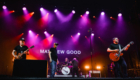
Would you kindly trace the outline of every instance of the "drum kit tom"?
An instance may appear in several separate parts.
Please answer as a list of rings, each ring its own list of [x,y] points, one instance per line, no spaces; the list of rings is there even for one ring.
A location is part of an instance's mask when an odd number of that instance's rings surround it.
[[[68,65],[63,65],[63,63],[59,63],[58,65],[57,63],[57,71],[56,69],[57,74],[62,75],[68,75],[72,74],[72,67],[73,67],[71,63],[68,63]]]

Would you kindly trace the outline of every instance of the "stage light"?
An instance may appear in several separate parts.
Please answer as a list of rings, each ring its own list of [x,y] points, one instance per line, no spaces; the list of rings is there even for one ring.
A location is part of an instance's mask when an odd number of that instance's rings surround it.
[[[99,39],[101,38],[99,37],[98,37]]]
[[[93,36],[94,36],[94,33],[90,34]]]
[[[123,15],[121,14],[120,12],[118,15],[119,17]]]
[[[112,16],[109,18],[112,19]]]
[[[86,14],[89,14],[89,11],[86,11]]]
[[[33,15],[35,13],[33,12],[30,14]]]
[[[72,34],[71,37],[73,37]]]
[[[7,9],[7,7],[5,5],[1,8],[6,9]]]
[[[33,31],[29,30],[29,34],[30,33]]]
[[[101,67],[99,66],[95,67],[98,69],[101,69]]]
[[[85,69],[89,69],[89,66],[85,66]]]
[[[43,8],[41,6],[40,11],[43,11]]]
[[[48,32],[46,31],[43,33],[46,34]]]
[[[84,37],[87,38],[87,36]]]
[[[101,12],[101,15],[104,15],[105,13],[106,12]]]
[[[80,35],[80,33],[77,34]]]
[[[26,7],[23,7],[22,10],[26,10]]]
[[[54,37],[54,34],[52,34],[51,37]]]
[[[54,12],[57,12],[57,9],[55,9]]]
[[[95,18],[95,16],[92,17]]]
[[[75,14],[75,12],[76,11],[72,10],[72,13]]]
[[[80,17],[83,17],[81,14]]]

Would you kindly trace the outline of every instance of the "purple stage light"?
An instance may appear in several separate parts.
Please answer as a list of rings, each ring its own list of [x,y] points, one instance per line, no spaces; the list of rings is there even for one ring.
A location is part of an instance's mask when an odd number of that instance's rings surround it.
[[[106,12],[101,12],[101,15],[104,15],[105,13]]]
[[[46,34],[48,32],[46,31],[43,33]]]
[[[75,14],[75,10],[72,10],[72,13]]]
[[[7,9],[7,7],[5,5],[1,8],[6,9]]]
[[[57,12],[57,9],[55,9],[54,12]]]
[[[80,33],[77,34],[80,35]]]
[[[24,10],[26,10],[26,7],[21,8]]]
[[[121,12],[120,14],[119,12],[118,16],[122,16]]]
[[[40,11],[43,11],[43,8],[41,6]]]
[[[86,14],[89,14],[89,11],[86,11]]]
[[[33,31],[29,30],[29,34],[30,33]]]
[[[94,36],[94,33],[90,34],[93,36]]]

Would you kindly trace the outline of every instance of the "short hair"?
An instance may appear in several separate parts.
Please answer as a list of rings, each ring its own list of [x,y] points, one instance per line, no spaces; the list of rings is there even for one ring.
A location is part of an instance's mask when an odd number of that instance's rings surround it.
[[[117,38],[119,37],[114,37],[113,40],[116,38]]]

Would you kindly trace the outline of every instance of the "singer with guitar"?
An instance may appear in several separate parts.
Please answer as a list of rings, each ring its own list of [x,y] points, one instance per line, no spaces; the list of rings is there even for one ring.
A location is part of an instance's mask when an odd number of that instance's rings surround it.
[[[26,60],[26,54],[29,55],[29,51],[27,46],[25,44],[25,39],[23,38],[22,37],[19,41],[19,45],[15,47],[13,51],[12,50],[12,54],[14,57],[13,61],[16,59],[22,59]],[[15,54],[16,53],[18,54]],[[23,55],[20,55],[21,54]]]
[[[119,40],[116,36],[114,39],[113,37],[113,44],[111,44],[107,50],[107,52],[108,52],[112,53],[110,54],[110,58],[113,62],[114,60],[115,68],[115,77],[120,77],[120,71],[121,73],[120,68],[121,65],[123,69],[123,77],[127,77],[128,76],[127,73],[127,65],[123,57],[122,58],[122,54],[123,53],[119,54],[120,49],[124,48],[123,49],[125,50],[123,51],[127,51],[130,46],[130,44],[129,44],[125,47],[123,48],[123,46],[119,44]],[[113,59],[111,59],[112,55],[118,56],[117,55],[118,52],[119,56],[117,58]]]

